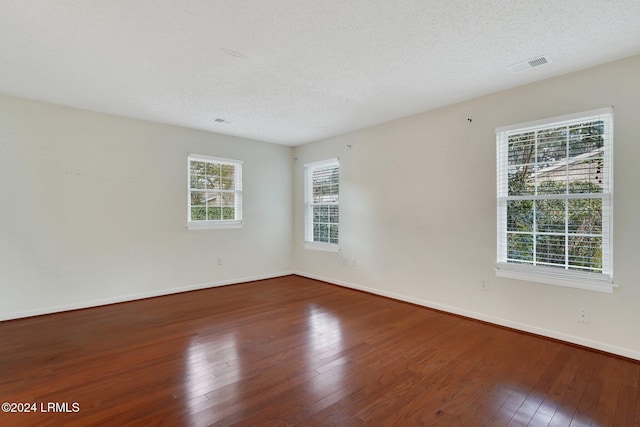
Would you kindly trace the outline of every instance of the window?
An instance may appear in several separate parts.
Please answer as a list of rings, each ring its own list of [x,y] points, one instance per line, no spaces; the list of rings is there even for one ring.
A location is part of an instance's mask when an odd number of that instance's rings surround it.
[[[598,291],[613,292],[611,239],[612,219],[612,175],[613,113],[611,107],[583,113],[497,129],[497,172],[498,238],[497,271],[498,276]]]
[[[188,229],[195,229],[240,227],[242,223],[242,161],[195,155],[188,155],[188,164],[189,185],[188,192]]]
[[[338,251],[339,233],[339,165],[338,158],[326,161],[318,162],[305,165],[305,247],[333,251]]]

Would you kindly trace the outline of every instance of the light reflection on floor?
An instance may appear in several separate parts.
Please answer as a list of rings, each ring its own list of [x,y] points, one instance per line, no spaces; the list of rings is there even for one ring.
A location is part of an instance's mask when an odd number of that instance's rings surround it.
[[[219,337],[215,337],[204,340],[198,336],[193,337],[186,350],[185,365],[186,376],[185,381],[185,405],[188,409],[191,417],[201,410],[237,400],[240,392],[237,379],[242,376],[242,365],[237,346],[235,333],[228,333]],[[197,425],[199,420],[192,419],[190,425]]]
[[[312,376],[311,383],[313,391],[321,395],[325,395],[330,392],[341,388],[345,373],[345,362],[344,358],[333,361],[327,361],[331,356],[343,350],[342,337],[342,329],[340,319],[318,305],[310,305],[307,319],[308,325],[308,366]]]
[[[566,425],[567,426],[590,426],[597,427],[601,425],[598,421],[592,419],[586,415],[576,413],[574,407],[568,410],[548,396],[530,391],[519,390],[511,386],[503,386],[497,388],[496,395],[508,396],[505,400],[500,399],[499,407],[496,413],[498,417],[501,415],[509,419],[509,423],[516,425],[545,426],[550,423],[560,426]]]

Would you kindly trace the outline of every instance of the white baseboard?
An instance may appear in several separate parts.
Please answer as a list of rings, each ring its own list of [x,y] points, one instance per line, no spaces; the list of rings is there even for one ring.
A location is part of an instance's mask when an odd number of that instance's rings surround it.
[[[501,318],[458,308],[429,301],[410,297],[390,292],[375,289],[343,281],[307,273],[297,271],[293,274],[313,279],[386,297],[446,312],[526,332],[571,343],[640,361],[640,353],[633,350],[575,336]]]
[[[291,271],[278,272],[278,273],[233,279],[209,283],[200,284],[139,293],[121,296],[66,305],[49,307],[27,311],[14,313],[10,313],[6,315],[0,315],[0,321],[10,320],[41,315],[61,312],[94,307],[160,296],[210,288],[235,284],[254,281],[275,278],[295,274]]]

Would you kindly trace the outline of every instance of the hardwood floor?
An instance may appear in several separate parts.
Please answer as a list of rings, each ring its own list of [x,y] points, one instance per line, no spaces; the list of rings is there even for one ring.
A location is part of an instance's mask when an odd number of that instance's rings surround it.
[[[321,426],[354,425],[393,426],[640,426],[640,363],[493,326],[296,276],[279,278],[101,307],[0,323],[0,402],[36,403],[36,413],[0,413],[0,426],[84,425],[168,425],[172,426],[285,425]],[[50,401],[55,409],[69,412],[46,411]]]

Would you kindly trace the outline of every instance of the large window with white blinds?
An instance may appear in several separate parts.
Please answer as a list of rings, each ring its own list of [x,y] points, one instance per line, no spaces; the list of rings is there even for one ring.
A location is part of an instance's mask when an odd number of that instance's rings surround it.
[[[611,107],[592,111],[497,129],[497,179],[498,233],[497,276],[606,292],[612,292],[612,183],[613,113]]]
[[[325,161],[305,164],[305,247],[310,248],[332,250],[338,250],[339,236],[339,172],[340,168],[338,158]]]

